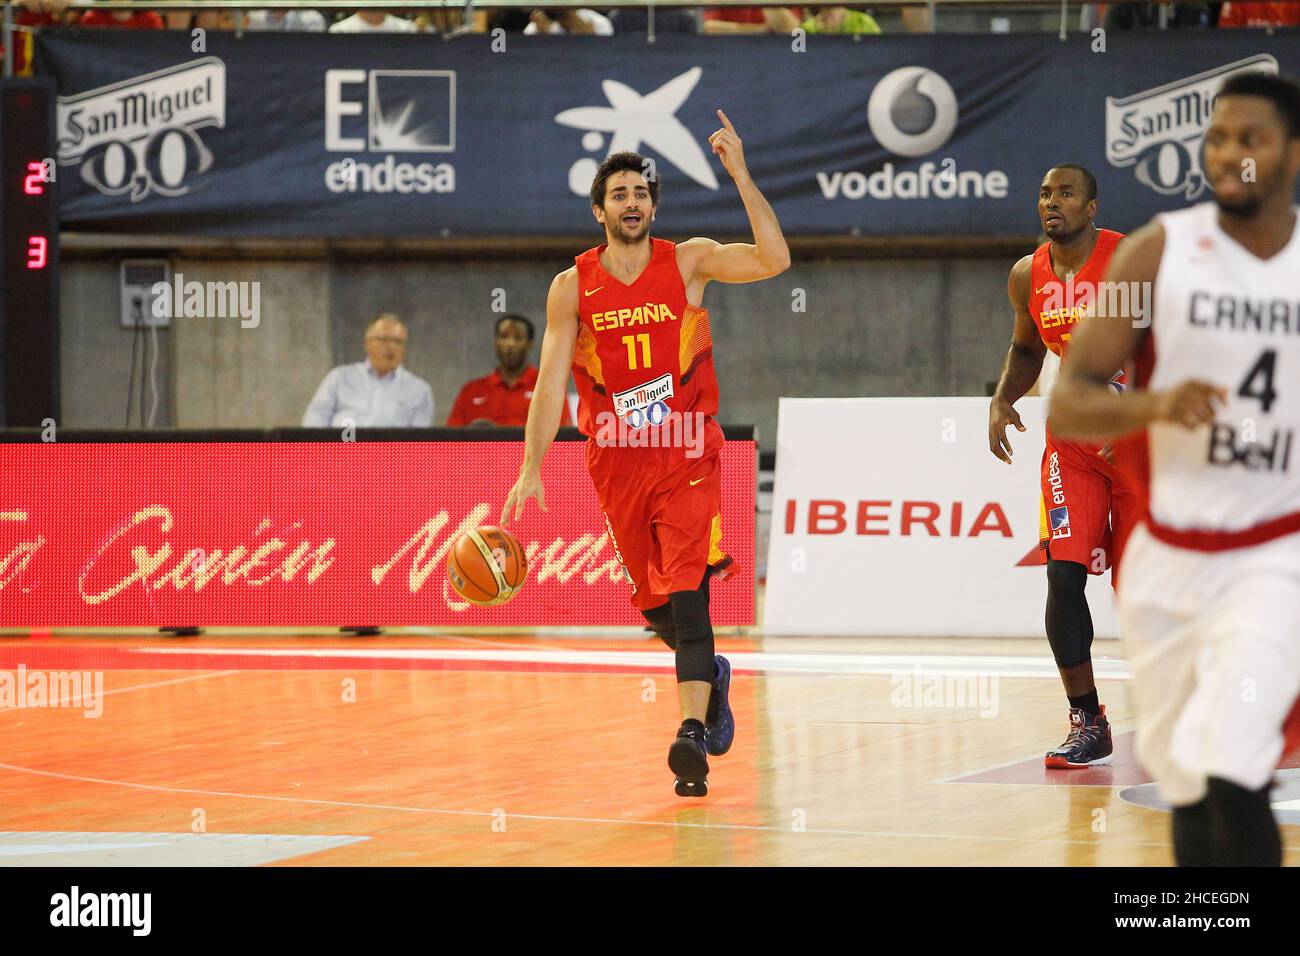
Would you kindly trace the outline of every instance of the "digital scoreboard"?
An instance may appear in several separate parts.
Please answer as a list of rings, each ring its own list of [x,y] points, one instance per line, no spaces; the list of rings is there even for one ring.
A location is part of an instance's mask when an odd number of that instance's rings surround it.
[[[58,417],[58,171],[55,161],[55,90],[51,81],[40,79],[0,80],[0,426],[41,426],[43,419]]]

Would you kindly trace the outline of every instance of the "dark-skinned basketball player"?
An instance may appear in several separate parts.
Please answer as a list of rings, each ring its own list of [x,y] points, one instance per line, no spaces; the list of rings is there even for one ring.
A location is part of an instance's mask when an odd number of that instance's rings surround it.
[[[1113,749],[1109,722],[1097,694],[1090,653],[1094,628],[1084,591],[1089,573],[1101,574],[1107,566],[1117,569],[1124,544],[1145,503],[1139,471],[1133,462],[1115,459],[1136,454],[1131,449],[1057,440],[1048,430],[1041,468],[1040,544],[1045,550],[1048,586],[1045,620],[1046,632],[1069,703],[1070,731],[1063,745],[1045,755],[1046,767],[1079,768],[1110,763]],[[1047,241],[1012,267],[1007,288],[1015,312],[1014,336],[990,407],[989,440],[991,453],[1010,464],[1012,449],[1005,430],[1009,424],[1026,431],[1013,405],[1038,379],[1047,349],[1062,357],[1078,325],[1100,302],[1094,302],[1111,256],[1124,236],[1096,227],[1097,193],[1095,177],[1080,165],[1066,164],[1050,169],[1041,182],[1037,212]],[[1110,379],[1115,390],[1125,387],[1122,371]]]
[[[503,508],[502,523],[521,515],[530,497],[545,511],[541,466],[558,427],[567,379],[572,368],[579,395],[579,428],[587,437],[586,460],[616,554],[632,586],[632,601],[674,652],[682,723],[667,755],[679,796],[705,796],[710,755],[723,755],[731,745],[735,727],[728,701],[730,664],[716,654],[709,614],[709,576],[725,572],[731,560],[722,550],[720,455],[724,437],[716,420],[718,397],[707,311],[699,305],[708,282],[747,283],[776,276],[789,267],[789,253],[777,217],[748,174],[740,138],[722,110],[717,111],[723,126],[709,137],[710,145],[735,183],[751,224],[754,243],[722,244],[704,237],[676,244],[649,236],[659,206],[660,184],[647,159],[630,152],[612,154],[600,166],[591,189],[591,210],[607,241],[575,258],[575,266],[557,274],[550,287],[539,375],[527,423],[524,461]]]
[[[1294,446],[1300,429],[1300,210],[1295,201],[1300,172],[1300,86],[1294,78],[1247,71],[1230,76],[1217,92],[1204,139],[1203,166],[1215,200],[1160,214],[1127,240],[1106,277],[1114,286],[1150,290],[1139,309],[1117,310],[1113,317],[1088,322],[1065,361],[1048,419],[1054,431],[1093,442],[1144,430],[1149,438],[1150,512],[1129,543],[1118,597],[1137,715],[1137,755],[1171,808],[1174,857],[1180,866],[1281,866],[1284,848],[1270,798],[1278,761],[1300,714],[1294,705],[1300,685],[1300,465]],[[1118,396],[1105,387],[1110,367],[1132,360],[1137,370],[1133,389]]]

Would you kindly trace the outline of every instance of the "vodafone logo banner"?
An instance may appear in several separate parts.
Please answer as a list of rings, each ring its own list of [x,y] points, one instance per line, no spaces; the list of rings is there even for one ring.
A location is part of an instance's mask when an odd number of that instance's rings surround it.
[[[1023,398],[1016,406],[1028,431],[1008,430],[1014,453],[1010,467],[988,451],[988,398],[858,399],[780,399],[777,462],[768,566],[765,624],[767,633],[925,636],[1044,637],[1045,569],[1036,561],[1040,516],[1039,476],[1044,443],[1045,402],[1038,398]],[[1087,593],[1097,637],[1118,636],[1109,574],[1090,578]]]

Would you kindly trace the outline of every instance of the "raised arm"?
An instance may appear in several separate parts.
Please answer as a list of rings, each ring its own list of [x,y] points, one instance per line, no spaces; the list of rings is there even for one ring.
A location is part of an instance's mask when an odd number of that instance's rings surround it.
[[[1028,311],[1032,266],[1032,255],[1023,256],[1013,267],[1008,277],[1008,294],[1014,313],[1013,336],[990,407],[989,439],[990,451],[1001,460],[1011,463],[1012,448],[1005,433],[1009,423],[1022,432],[1027,431],[1013,405],[1033,386],[1041,373],[1046,348],[1036,324]]]
[[[748,216],[754,242],[722,244],[708,238],[694,238],[678,245],[678,260],[688,274],[687,283],[715,280],[731,283],[745,283],[773,277],[788,269],[790,264],[789,250],[774,211],[753,182],[746,165],[741,140],[723,110],[717,110],[723,126],[709,137],[710,144],[735,182]]]
[[[525,453],[519,476],[504,505],[501,517],[501,525],[522,516],[528,498],[535,497],[542,511],[546,511],[541,473],[542,462],[559,428],[564,407],[566,389],[578,333],[578,280],[576,267],[556,275],[549,290],[547,304],[547,323],[542,343],[539,373],[530,404],[525,434]]]
[[[1129,389],[1117,395],[1108,385],[1116,369],[1122,367],[1136,353],[1149,327],[1151,315],[1142,313],[1143,303],[1150,309],[1151,295],[1164,246],[1164,229],[1155,222],[1136,232],[1116,249],[1107,274],[1107,282],[1126,285],[1130,295],[1108,297],[1129,305],[1116,316],[1095,316],[1083,323],[1073,339],[1051,399],[1048,420],[1053,433],[1069,439],[1098,441],[1139,430],[1156,421],[1170,421],[1191,428],[1213,419],[1216,401],[1226,397],[1223,389],[1204,381],[1189,381],[1162,392]]]

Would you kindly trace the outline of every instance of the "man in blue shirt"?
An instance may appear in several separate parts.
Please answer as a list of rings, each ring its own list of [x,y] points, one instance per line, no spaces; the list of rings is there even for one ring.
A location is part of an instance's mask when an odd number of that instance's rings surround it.
[[[350,423],[358,427],[432,427],[434,414],[434,401],[429,383],[402,367],[408,337],[406,328],[394,314],[379,315],[368,327],[365,334],[366,361],[336,367],[329,372],[309,403],[302,422],[304,427],[344,427]]]

